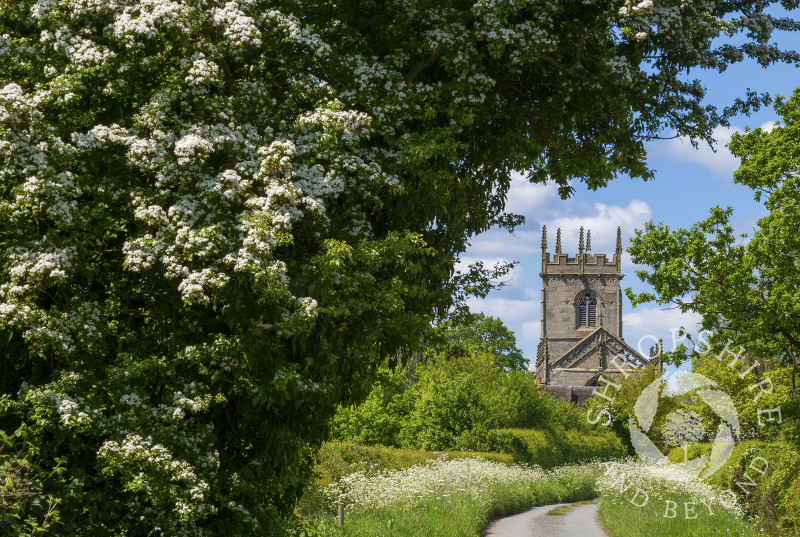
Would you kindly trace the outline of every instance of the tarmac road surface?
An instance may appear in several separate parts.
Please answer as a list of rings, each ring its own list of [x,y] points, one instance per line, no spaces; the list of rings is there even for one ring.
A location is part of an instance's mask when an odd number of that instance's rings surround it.
[[[499,519],[491,523],[487,529],[486,537],[609,537],[601,525],[597,516],[597,505],[591,504],[575,506],[566,515],[560,516],[547,515],[546,513],[558,506],[572,504],[555,504],[545,506],[535,507],[520,514]]]

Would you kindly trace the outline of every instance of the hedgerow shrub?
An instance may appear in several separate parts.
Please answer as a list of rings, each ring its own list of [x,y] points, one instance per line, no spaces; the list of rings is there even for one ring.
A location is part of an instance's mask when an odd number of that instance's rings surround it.
[[[379,374],[381,381],[362,405],[341,410],[334,420],[337,437],[373,445],[381,444],[421,450],[459,450],[492,451],[511,454],[516,461],[550,467],[593,458],[614,458],[627,454],[627,447],[611,429],[588,424],[586,413],[574,404],[555,399],[540,390],[532,373],[525,371],[507,371],[494,366],[491,357],[480,354],[448,360],[432,361],[417,370],[416,379],[412,383],[405,371],[382,370]]]
[[[25,427],[21,427],[9,435],[0,429],[0,536],[16,536],[45,534],[60,518],[57,501],[43,490],[45,482],[59,479],[59,475],[64,471],[62,459],[55,468],[48,470],[41,466],[40,449],[30,441]]]
[[[627,452],[625,445],[613,432],[600,429],[589,431],[564,429],[559,426],[547,429],[497,429],[484,432],[476,431],[461,437],[461,448],[511,454],[517,463],[534,464],[547,468],[595,459],[602,459],[606,460],[625,456]]]
[[[520,370],[511,370],[497,365],[499,359],[492,352],[481,350],[466,352],[462,349],[454,355],[433,354],[423,363],[417,364],[413,374],[408,370],[384,368],[379,370],[371,392],[362,404],[339,409],[333,421],[334,437],[372,445],[388,445],[413,449],[453,450],[459,448],[459,437],[474,430],[488,430],[496,428],[524,428],[552,422],[561,423],[571,428],[585,425],[585,416],[568,404],[555,408],[558,404],[539,390],[533,373]]]
[[[444,371],[433,369],[427,371],[417,388],[414,406],[406,417],[401,433],[402,446],[410,449],[437,450],[455,448],[457,437],[477,426],[493,419],[482,395],[479,384],[473,375],[467,374],[450,377]]]
[[[763,517],[795,531],[800,530],[800,502],[798,502],[798,490],[800,490],[800,453],[794,445],[786,442],[765,442],[757,440],[749,440],[738,444],[724,466],[708,479],[710,483],[727,488],[735,493],[740,498],[748,515]],[[755,457],[761,457],[767,461],[768,467],[763,475],[749,468]],[[740,487],[736,483],[747,483],[750,477],[755,482],[755,486]],[[760,468],[763,463],[756,463]]]
[[[336,436],[369,445],[401,445],[401,432],[405,418],[409,413],[413,405],[412,393],[408,392],[409,380],[404,370],[398,369],[382,368],[377,371],[376,380],[366,400],[355,409],[342,408],[335,416],[333,422],[333,429]]]

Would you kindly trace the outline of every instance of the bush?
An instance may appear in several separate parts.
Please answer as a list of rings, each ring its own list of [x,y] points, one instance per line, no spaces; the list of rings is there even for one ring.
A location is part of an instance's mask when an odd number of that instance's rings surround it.
[[[608,459],[626,455],[629,449],[611,429],[589,425],[585,412],[573,404],[555,399],[539,390],[534,377],[528,372],[499,370],[481,355],[448,361],[433,362],[420,369],[416,383],[410,385],[404,371],[383,370],[380,374],[381,383],[377,384],[364,404],[348,409],[342,409],[335,419],[335,429],[339,438],[374,445],[383,444],[403,447],[407,449],[492,451],[512,455],[515,461],[550,467],[596,458]]]
[[[550,467],[596,458],[608,459],[626,455],[627,448],[611,429],[590,425],[585,411],[571,403],[554,398],[541,391],[533,373],[498,366],[498,355],[477,345],[430,353],[407,370],[382,369],[377,373],[378,380],[364,403],[355,407],[341,409],[334,419],[335,437],[371,445],[387,445],[420,450],[457,450],[492,451],[512,455],[515,461]],[[447,326],[445,334],[455,330]]]
[[[0,535],[39,535],[53,530],[58,526],[59,514],[56,501],[43,491],[44,483],[57,477],[63,470],[63,461],[59,461],[56,468],[48,471],[41,466],[38,447],[31,443],[27,437],[26,430],[23,426],[9,436],[0,429]]]
[[[547,468],[568,464],[578,463],[594,459],[609,459],[626,456],[626,448],[619,438],[611,432],[600,429],[589,432],[565,429],[556,426],[550,429],[497,429],[485,432],[475,431],[461,437],[461,448],[470,449],[511,454],[517,463],[534,464]]]
[[[458,436],[492,419],[475,379],[468,374],[449,377],[446,372],[433,369],[428,371],[418,386],[416,401],[411,413],[407,416],[401,434],[402,446],[409,449],[454,449]]]
[[[710,483],[730,489],[742,500],[748,515],[762,517],[769,521],[794,530],[800,530],[800,476],[800,453],[792,444],[785,442],[767,442],[752,440],[739,443],[724,466],[708,479]],[[768,461],[768,468],[764,475],[748,469],[755,457],[762,457]],[[756,482],[755,486],[746,487],[747,494],[738,486],[736,482],[747,482],[746,472]]]
[[[608,429],[613,430],[624,442],[629,455],[635,455],[635,450],[630,441],[629,420],[632,416],[635,403],[643,390],[661,374],[659,370],[651,366],[646,366],[630,373],[625,379],[616,378],[613,382],[620,382],[620,388],[614,392],[614,398],[613,403],[599,396],[592,396],[584,405],[585,411],[590,413],[592,419],[603,425],[606,420],[606,415],[600,413],[606,413],[610,420]],[[659,441],[661,436],[660,431],[660,421],[656,420],[651,428],[652,432],[649,436]]]
[[[333,432],[335,437],[342,438],[369,445],[400,445],[400,435],[404,420],[413,406],[412,394],[408,392],[409,382],[404,370],[383,368],[377,371],[376,380],[371,391],[366,399],[361,405],[339,409],[333,420]]]
[[[693,459],[707,454],[713,449],[713,445],[709,443],[690,444],[685,450],[683,447],[676,447],[671,450],[670,451],[667,456],[668,460],[673,463],[678,463]]]

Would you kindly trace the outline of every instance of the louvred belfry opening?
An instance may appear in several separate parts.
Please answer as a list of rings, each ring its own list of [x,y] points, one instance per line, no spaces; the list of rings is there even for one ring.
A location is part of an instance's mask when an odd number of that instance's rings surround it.
[[[588,326],[591,327],[596,326],[596,318],[597,302],[594,296],[590,293],[586,293],[581,299],[578,306],[578,327],[584,327]]]
[[[611,360],[624,360],[623,368],[633,369],[649,363],[660,364],[660,349],[648,359],[627,344],[622,337],[622,297],[621,282],[623,275],[621,271],[622,243],[621,229],[617,229],[616,248],[613,254],[592,251],[592,242],[597,236],[582,228],[578,230],[577,253],[564,252],[562,230],[556,230],[555,252],[548,252],[547,229],[542,227],[542,246],[541,339],[537,353],[536,376],[542,384],[554,387],[575,387],[596,386],[601,375],[620,375],[619,367],[612,365]]]

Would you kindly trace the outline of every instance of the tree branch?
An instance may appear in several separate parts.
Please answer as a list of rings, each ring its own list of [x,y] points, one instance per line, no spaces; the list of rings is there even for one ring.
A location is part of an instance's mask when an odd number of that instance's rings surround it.
[[[434,63],[441,55],[441,52],[434,55],[424,59],[420,61],[405,75],[403,79],[406,83],[410,83],[425,69]]]

